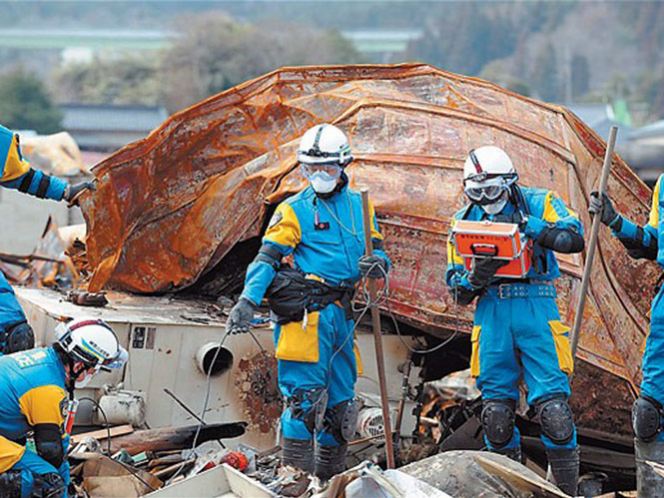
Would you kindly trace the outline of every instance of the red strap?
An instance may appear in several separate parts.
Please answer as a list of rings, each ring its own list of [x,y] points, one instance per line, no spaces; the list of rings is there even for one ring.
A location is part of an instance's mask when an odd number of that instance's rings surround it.
[[[481,165],[475,153],[474,149],[470,151],[469,156],[471,160],[471,161],[475,167],[476,171],[478,174],[483,173],[483,170]]]

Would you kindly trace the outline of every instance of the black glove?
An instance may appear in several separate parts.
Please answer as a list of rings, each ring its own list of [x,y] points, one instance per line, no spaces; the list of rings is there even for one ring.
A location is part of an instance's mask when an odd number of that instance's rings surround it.
[[[359,260],[359,269],[362,277],[377,278],[382,278],[388,273],[388,266],[386,261],[382,257],[375,255],[367,256],[369,255],[364,255]]]
[[[468,280],[472,287],[476,289],[480,289],[486,287],[499,269],[509,263],[509,260],[490,258],[476,258],[473,267],[469,276],[468,275]]]
[[[590,195],[589,204],[589,208],[588,210],[591,215],[596,215],[600,212],[600,221],[605,225],[611,227],[618,219],[620,215],[616,212],[610,199],[606,193],[602,194],[601,200],[597,191],[593,191]]]
[[[64,195],[64,199],[71,205],[78,205],[78,200],[79,196],[83,191],[88,190],[92,191],[96,190],[96,185],[94,181],[85,181],[72,185],[68,185],[65,190]]]
[[[227,331],[231,334],[239,334],[248,332],[251,327],[251,322],[254,316],[256,306],[250,300],[243,298],[241,298],[230,311],[226,326]]]

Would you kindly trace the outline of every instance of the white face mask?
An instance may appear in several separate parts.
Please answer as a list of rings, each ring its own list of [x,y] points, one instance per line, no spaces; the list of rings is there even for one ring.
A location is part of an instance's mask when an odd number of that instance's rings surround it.
[[[82,380],[79,380],[75,381],[75,388],[78,388],[77,389],[86,387],[90,382],[94,376],[99,370],[99,368],[96,368],[93,372],[87,371],[86,371],[85,375]]]
[[[337,184],[338,178],[332,178],[328,175],[322,172],[318,172],[310,176],[309,180],[314,191],[318,193],[324,194],[329,193],[333,191]]]
[[[503,209],[507,203],[507,194],[506,192],[494,203],[480,206],[487,214],[494,215],[500,213]]]
[[[337,165],[313,165],[301,164],[302,173],[310,183],[313,189],[317,193],[325,194],[332,192],[336,186],[339,178],[341,176],[342,168]]]

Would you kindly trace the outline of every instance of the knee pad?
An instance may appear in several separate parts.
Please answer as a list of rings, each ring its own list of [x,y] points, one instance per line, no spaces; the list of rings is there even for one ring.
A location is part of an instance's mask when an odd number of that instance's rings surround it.
[[[21,471],[15,471],[9,470],[0,474],[0,496],[3,498],[21,498],[22,480],[22,476]]]
[[[542,433],[548,437],[554,443],[560,445],[565,444],[571,441],[574,434],[574,423],[573,414],[567,402],[564,398],[553,398],[537,404],[537,412],[539,417]]]
[[[353,400],[349,400],[338,404],[326,411],[325,418],[325,427],[328,431],[340,445],[351,441],[356,432],[359,413],[359,405],[357,401]]]
[[[500,449],[509,443],[513,436],[515,420],[515,401],[506,399],[493,399],[483,401],[483,408],[481,414],[481,422],[486,438],[496,449]]]
[[[299,389],[295,391],[292,397],[287,398],[286,402],[293,418],[303,421],[308,431],[313,434],[314,430],[322,430],[325,412],[327,406],[328,394],[326,388],[314,388],[312,389]]]
[[[33,496],[40,498],[61,498],[65,496],[66,488],[66,484],[63,478],[58,473],[49,473],[35,476],[35,484],[33,492]]]
[[[6,332],[4,351],[5,354],[9,354],[34,348],[35,342],[34,333],[32,327],[26,322],[20,322],[9,327]]]
[[[662,405],[651,397],[641,395],[635,400],[632,410],[632,423],[634,432],[637,438],[644,442],[652,442],[662,430],[662,416],[664,415]]]

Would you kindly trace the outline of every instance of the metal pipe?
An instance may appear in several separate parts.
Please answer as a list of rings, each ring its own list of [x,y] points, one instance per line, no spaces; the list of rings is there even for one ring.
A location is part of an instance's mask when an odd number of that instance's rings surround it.
[[[192,410],[181,400],[171,391],[167,387],[162,390],[168,395],[180,406],[188,413],[204,426],[209,425],[201,417]],[[225,445],[219,438],[217,441],[223,449],[227,449]]]
[[[593,261],[596,250],[599,231],[601,220],[601,212],[593,217],[592,224],[581,287],[574,324],[571,334],[571,350],[574,363],[576,362],[576,355],[580,333],[580,328],[583,316],[590,279]],[[617,133],[617,126],[612,126],[610,132],[605,152],[604,161],[601,174],[599,188],[599,195],[601,200],[603,194],[606,190],[607,183],[612,161],[613,151],[615,144]]]
[[[412,364],[411,356],[410,352],[409,352],[407,361],[403,368],[404,368],[402,380],[402,395],[399,404],[397,414],[397,418],[395,426],[395,431],[397,435],[401,435],[401,427],[406,403],[410,388],[409,382],[409,378],[411,370]]]
[[[371,311],[372,324],[379,381],[381,402],[384,424],[384,430],[386,446],[386,457],[388,470],[395,468],[394,452],[388,396],[387,395],[386,379],[381,332],[380,313],[375,301],[377,293],[376,290],[376,281],[372,278],[368,278],[368,285],[370,298],[368,303]],[[365,243],[365,254],[369,256],[373,255],[373,250],[371,238],[371,219],[369,207],[369,202],[368,189],[361,189],[363,212]]]
[[[163,391],[168,395],[180,406],[188,413],[204,426],[208,424],[201,418],[201,417],[192,410],[182,401],[171,391],[167,388],[163,388]]]
[[[195,357],[195,361],[198,368],[204,375],[208,375],[208,372],[211,371],[211,376],[217,376],[223,374],[231,368],[233,360],[233,356],[230,351],[220,346],[218,342],[209,342],[200,347],[197,351]]]

